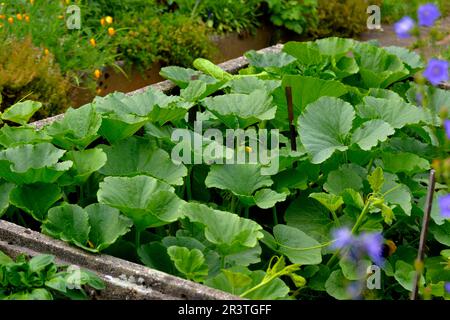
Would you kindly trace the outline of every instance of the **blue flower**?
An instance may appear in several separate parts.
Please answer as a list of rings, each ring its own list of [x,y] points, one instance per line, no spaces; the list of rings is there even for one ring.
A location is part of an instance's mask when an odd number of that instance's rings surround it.
[[[333,237],[334,241],[331,247],[335,249],[343,249],[349,247],[354,241],[355,240],[350,229],[345,227],[343,228],[337,229],[333,231]]]
[[[447,282],[445,285],[445,289],[448,294],[450,294],[450,282]]]
[[[410,17],[409,16],[405,16],[400,20],[396,23],[394,24],[394,28],[396,33],[399,38],[408,38],[411,36],[411,32],[415,25],[415,24],[414,20]]]
[[[419,7],[418,11],[418,15],[419,25],[429,27],[433,26],[436,21],[440,16],[440,12],[438,8],[435,4],[429,3]]]
[[[450,139],[450,120],[448,119],[444,121],[444,127],[446,134],[447,138]]]
[[[450,194],[447,194],[449,195],[439,197],[438,200],[438,205],[440,209],[441,215],[445,218],[446,218],[450,219]]]
[[[370,257],[372,261],[378,265],[381,265],[383,262],[382,252],[384,240],[382,235],[380,234],[382,233],[365,233],[360,236],[361,245],[363,246],[363,247],[368,256]]]
[[[434,59],[430,59],[430,60],[426,69],[423,74],[426,79],[432,84],[436,86],[444,82],[449,80],[449,76],[448,72],[449,64],[448,62],[444,60]]]

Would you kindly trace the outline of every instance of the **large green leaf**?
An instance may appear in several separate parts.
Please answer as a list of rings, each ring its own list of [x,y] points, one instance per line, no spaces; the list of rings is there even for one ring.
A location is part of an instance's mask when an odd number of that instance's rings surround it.
[[[272,67],[281,68],[293,63],[296,59],[288,54],[284,52],[277,52],[259,53],[253,50],[247,52],[244,56],[246,57],[252,67],[253,66],[260,68]]]
[[[64,154],[64,150],[59,149],[48,143],[43,143],[34,145],[23,145],[0,151],[0,177],[8,181],[18,184],[31,184],[39,182],[46,183],[54,183],[63,173],[71,168],[73,164],[71,161],[58,162]]]
[[[385,172],[384,175],[385,180],[382,188],[381,192],[385,194],[384,199],[388,204],[397,205],[401,208],[406,215],[411,215],[412,205],[412,197],[410,189],[405,185],[397,182],[398,178],[396,175]]]
[[[246,128],[261,121],[274,119],[276,112],[276,108],[273,104],[272,97],[268,95],[266,91],[262,90],[256,90],[249,94],[229,94],[213,97],[204,98],[203,102],[206,108],[224,123],[228,128]]]
[[[407,65],[412,71],[412,73],[416,72],[425,67],[424,63],[420,55],[417,53],[406,48],[397,46],[389,46],[383,48],[389,53],[395,55]]]
[[[53,143],[65,149],[70,149],[75,147],[82,150],[88,146],[99,137],[98,132],[102,122],[101,116],[95,110],[92,104],[89,104],[77,109],[71,109],[67,110],[62,119],[54,122],[49,126],[46,127],[44,131],[49,135],[53,137]]]
[[[346,139],[351,129],[355,113],[352,106],[348,103],[336,98],[327,97],[323,97],[309,105],[304,113],[299,119],[298,124],[301,142],[304,146],[311,157],[312,163],[318,164],[323,162],[329,158],[336,151],[346,151],[348,148]]]
[[[325,287],[328,294],[338,300],[348,300],[352,298],[348,290],[347,290],[350,283],[344,276],[341,270],[334,270],[330,275],[328,279],[325,284]]]
[[[38,102],[30,101],[25,101],[17,103],[5,110],[1,116],[1,119],[17,123],[23,125],[27,123],[34,114],[36,112],[42,107],[42,103]]]
[[[52,206],[52,205],[62,198],[61,188],[54,184],[42,184],[25,185],[20,185],[13,189],[10,195],[10,200],[11,204],[19,208],[33,216],[34,219],[41,222],[45,220],[48,211]]]
[[[156,227],[172,223],[180,218],[184,213],[179,209],[183,201],[176,196],[174,188],[167,184],[152,177],[146,176],[136,176],[134,177],[108,177],[102,182],[97,195],[99,202],[118,209],[133,220],[136,227],[142,230],[152,227]]]
[[[266,233],[263,242],[269,246],[273,250],[288,257],[292,263],[304,265],[311,265],[320,264],[322,260],[320,243],[299,229],[285,225],[275,225],[273,229],[273,239],[270,234]]]
[[[363,150],[368,151],[377,146],[379,142],[385,142],[389,136],[395,133],[394,127],[393,129],[390,124],[382,120],[371,120],[364,123],[359,127],[355,131],[352,136],[352,143],[356,144]]]
[[[178,165],[174,164],[170,158],[169,154],[163,150],[156,147],[147,140],[142,138],[132,137],[119,142],[111,146],[102,145],[101,147],[107,155],[107,162],[105,166],[99,170],[101,174],[112,176],[123,176],[148,175],[162,180],[173,185],[183,185],[183,179],[187,174],[187,168],[182,164]]]
[[[203,254],[199,249],[195,249],[189,250],[188,248],[176,246],[170,246],[167,251],[170,257],[178,271],[182,273],[187,279],[199,282],[203,281],[208,275],[208,267],[205,262],[205,258]]]
[[[47,218],[41,226],[42,232],[49,235],[67,242],[69,242],[81,247],[84,247],[88,245],[90,227],[88,214],[80,207],[76,205],[64,204],[62,206],[56,207],[49,210]]]
[[[27,126],[15,127],[11,127],[5,124],[0,130],[0,144],[6,148],[8,148],[26,144],[33,144],[43,142],[51,142],[52,138],[46,134],[42,131],[38,131],[35,127]]]
[[[10,198],[10,192],[12,191],[15,186],[14,184],[5,182],[0,182],[0,217],[5,213],[9,206]]]
[[[183,211],[186,216],[192,222],[200,223],[204,228],[204,233],[207,240],[217,246],[219,252],[223,255],[228,255],[234,253],[241,252],[258,245],[258,240],[262,238],[263,234],[261,233],[262,227],[252,220],[242,218],[232,213],[212,209],[206,205],[191,203],[186,203],[183,207]]]
[[[377,98],[369,96],[364,98],[364,103],[357,106],[357,110],[358,116],[364,119],[380,119],[386,122],[396,129],[400,129],[406,125],[419,123],[424,120],[425,120],[423,111],[417,107],[402,100],[397,100]]]
[[[90,176],[101,168],[106,164],[107,158],[106,154],[99,148],[95,148],[91,149],[79,151],[70,151],[65,154],[64,160],[69,160],[73,162],[73,166],[66,174],[61,177],[60,184],[81,184],[87,181]]]
[[[388,152],[384,152],[382,155],[383,165],[385,170],[389,172],[396,173],[406,173],[411,174],[424,172],[430,169],[430,164],[427,160],[416,155],[416,154],[404,152],[398,152],[394,153]]]
[[[349,166],[342,166],[342,167],[329,173],[326,182],[323,187],[327,192],[337,195],[341,195],[346,189],[352,189],[358,191],[362,189],[363,183],[362,178],[358,174],[356,170],[354,170]]]
[[[285,218],[287,225],[294,227],[302,231],[317,240],[324,243],[330,240],[330,231],[334,224],[334,223],[325,207],[315,200],[307,197],[308,196],[301,196],[291,203],[291,204],[286,211]]]
[[[85,208],[85,210],[89,217],[90,231],[89,235],[90,245],[97,251],[101,251],[113,244],[119,237],[124,235],[129,232],[133,223],[130,219],[120,214],[119,210],[110,207],[102,204],[93,204]]]
[[[360,73],[364,84],[366,88],[385,88],[397,81],[404,79],[409,75],[409,71],[402,62],[396,55],[390,53],[384,49],[367,43],[359,43],[355,46],[354,51],[356,60],[360,68]]]

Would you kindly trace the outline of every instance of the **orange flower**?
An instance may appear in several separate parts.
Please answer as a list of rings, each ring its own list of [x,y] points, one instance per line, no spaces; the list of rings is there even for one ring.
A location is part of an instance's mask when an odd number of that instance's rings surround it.
[[[27,14],[25,17],[25,21],[28,22],[30,22],[30,18]]]
[[[7,17],[3,14],[1,14],[0,16],[0,20],[1,18],[2,20],[6,18]]]
[[[8,21],[11,25],[14,21],[14,18],[13,17],[9,17],[8,20]]]
[[[100,22],[103,27],[106,23],[104,18],[103,17],[100,21]]]
[[[16,16],[19,21],[23,20],[23,18],[22,14],[18,13]]]
[[[112,24],[113,22],[113,18],[111,16],[107,16],[105,19],[106,23],[108,24]]]
[[[44,54],[48,56],[50,52],[49,51],[46,47],[44,50]]]
[[[94,48],[96,45],[96,40],[93,38],[90,39],[90,43]]]
[[[99,79],[101,77],[102,73],[99,69],[97,69],[94,71],[94,75],[96,79]]]
[[[110,36],[114,36],[116,32],[114,28],[113,27],[109,27],[111,28],[108,28],[108,33]]]

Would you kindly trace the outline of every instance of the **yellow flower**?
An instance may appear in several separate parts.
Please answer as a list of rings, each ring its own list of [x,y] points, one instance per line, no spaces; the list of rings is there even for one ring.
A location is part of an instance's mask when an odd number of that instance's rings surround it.
[[[246,146],[245,149],[245,150],[247,153],[251,153],[253,151],[251,147]]]
[[[109,29],[108,27],[108,33],[110,36],[114,36],[116,32],[114,28],[110,27]]]
[[[99,79],[101,77],[102,73],[99,69],[97,69],[94,71],[94,75],[96,79]]]
[[[101,25],[104,26],[105,24],[106,23],[104,18],[103,17],[100,21]]]
[[[113,18],[111,16],[107,16],[105,19],[106,23],[108,24],[112,24],[113,22]]]
[[[97,88],[96,91],[97,95],[100,95],[102,93],[102,89],[101,88]]]
[[[8,21],[11,25],[14,21],[14,18],[13,17],[9,17],[8,20]]]
[[[33,5],[34,4],[34,0],[30,0],[30,4]]]
[[[59,20],[63,20],[64,18],[64,16],[63,15],[59,15],[58,18]]]
[[[96,45],[96,40],[93,38],[90,39],[90,43],[94,48]]]
[[[2,20],[6,18],[7,17],[3,14],[1,14],[0,16],[0,20],[1,18]]]
[[[19,21],[23,20],[23,18],[22,14],[18,13],[16,16]]]
[[[46,47],[44,50],[44,54],[47,55],[49,55],[50,52],[49,51]]]
[[[25,20],[26,22],[30,22],[30,17],[27,15],[25,15]]]

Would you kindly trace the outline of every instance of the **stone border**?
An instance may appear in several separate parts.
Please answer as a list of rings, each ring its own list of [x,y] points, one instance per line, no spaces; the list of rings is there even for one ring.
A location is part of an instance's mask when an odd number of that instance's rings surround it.
[[[13,257],[23,253],[32,256],[40,254],[52,254],[57,258],[57,262],[66,265],[76,265],[82,268],[90,270],[98,274],[106,283],[108,289],[97,293],[91,293],[92,298],[105,299],[134,299],[141,300],[146,299],[167,300],[171,299],[194,300],[216,299],[221,300],[239,299],[239,298],[224,292],[217,290],[189,281],[140,265],[107,255],[99,254],[92,254],[64,242],[0,219],[0,250]]]

